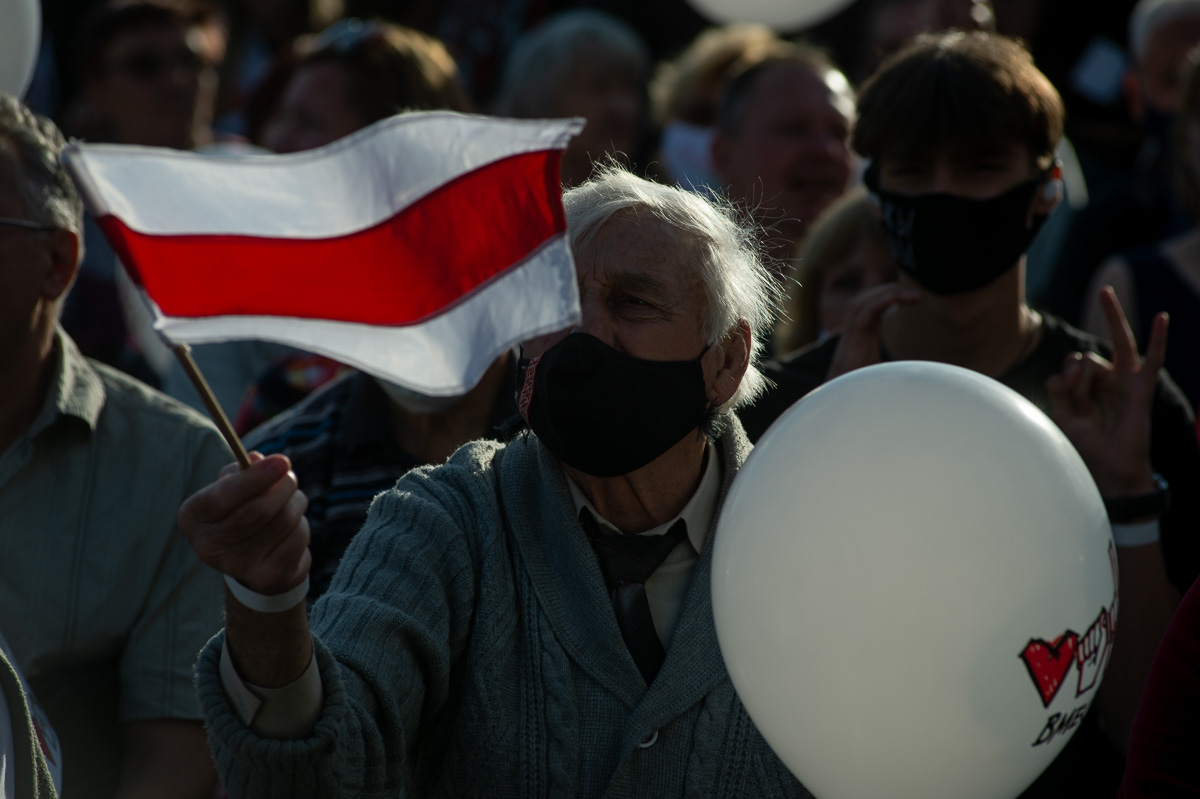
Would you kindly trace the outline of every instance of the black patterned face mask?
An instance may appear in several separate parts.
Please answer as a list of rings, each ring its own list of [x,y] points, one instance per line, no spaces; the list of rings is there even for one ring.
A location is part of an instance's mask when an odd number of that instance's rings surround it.
[[[877,167],[872,166],[865,175],[865,182],[879,206],[890,249],[900,268],[916,282],[934,294],[947,295],[973,291],[988,285],[1012,268],[1029,247],[1046,217],[1036,216],[1030,225],[1027,221],[1034,196],[1049,177],[1048,172],[1024,182],[992,198],[970,199],[947,193],[935,193],[911,196],[879,189]]]
[[[538,357],[519,359],[517,407],[537,437],[562,462],[586,474],[598,477],[610,477],[630,473],[652,462],[701,425],[709,408],[701,360],[708,347],[695,359],[685,361],[651,361],[623,354],[587,333],[572,333]]]

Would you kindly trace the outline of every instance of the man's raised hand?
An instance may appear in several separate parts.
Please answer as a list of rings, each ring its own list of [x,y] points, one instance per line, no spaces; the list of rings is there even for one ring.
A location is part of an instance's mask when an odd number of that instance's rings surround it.
[[[1072,353],[1065,361],[1063,372],[1047,380],[1051,416],[1072,442],[1088,466],[1102,494],[1107,497],[1137,495],[1154,490],[1150,457],[1150,415],[1158,378],[1165,356],[1168,318],[1161,312],[1154,320],[1145,358],[1139,357],[1135,340],[1112,287],[1104,287],[1099,299],[1108,324],[1113,350],[1111,363],[1092,353]]]
[[[885,283],[862,292],[849,303],[840,337],[826,379],[830,380],[862,367],[879,363],[882,357],[881,350],[880,332],[884,316],[889,309],[898,304],[912,304],[920,299],[920,293],[895,283]]]
[[[232,463],[222,470],[218,480],[189,497],[178,511],[178,523],[200,560],[216,570],[230,576],[251,590],[266,595],[282,594],[300,584],[308,573],[311,563],[308,522],[304,516],[308,500],[299,488],[289,460],[283,455],[263,456],[255,451],[251,456],[252,465],[244,470]]]

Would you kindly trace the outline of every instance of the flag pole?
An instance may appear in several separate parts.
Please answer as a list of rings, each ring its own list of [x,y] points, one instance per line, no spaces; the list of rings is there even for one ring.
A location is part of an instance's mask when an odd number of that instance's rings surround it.
[[[190,346],[185,343],[173,343],[171,347],[203,401],[211,418],[223,436],[242,468],[250,468],[251,462],[243,444],[192,357]]]

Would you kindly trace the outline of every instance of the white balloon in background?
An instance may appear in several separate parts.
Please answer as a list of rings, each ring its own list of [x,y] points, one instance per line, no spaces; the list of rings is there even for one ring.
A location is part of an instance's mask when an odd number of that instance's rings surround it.
[[[1093,700],[1111,648],[1116,612],[1115,553],[1103,503],[1084,463],[1060,430],[1034,405],[996,381],[963,369],[927,362],[896,362],[857,370],[816,390],[776,420],[735,479],[720,518],[715,542],[712,597],[719,644],[734,685],[753,721],[783,762],[819,799],[1012,799],[1057,756]]]
[[[690,0],[692,6],[701,14],[718,23],[743,22],[757,22],[781,31],[793,31],[822,22],[851,4],[852,0]]]
[[[37,0],[0,0],[0,91],[22,98],[32,77],[40,40],[40,7]]]

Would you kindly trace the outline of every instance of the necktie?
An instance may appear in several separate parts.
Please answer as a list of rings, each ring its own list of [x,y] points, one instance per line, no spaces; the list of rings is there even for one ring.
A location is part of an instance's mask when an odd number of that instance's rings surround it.
[[[665,651],[655,630],[645,590],[644,583],[686,535],[686,524],[680,518],[664,535],[644,536],[602,533],[592,513],[586,508],[581,511],[580,521],[591,542],[606,580],[617,620],[627,647],[647,685],[653,681],[665,657]]]

